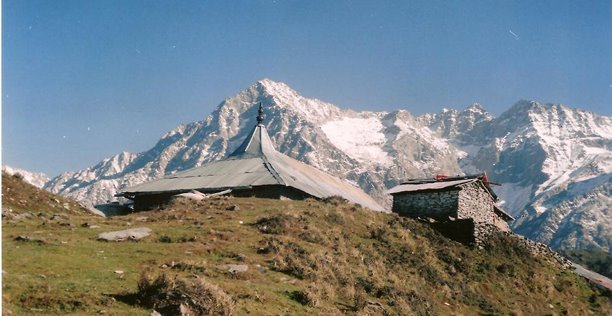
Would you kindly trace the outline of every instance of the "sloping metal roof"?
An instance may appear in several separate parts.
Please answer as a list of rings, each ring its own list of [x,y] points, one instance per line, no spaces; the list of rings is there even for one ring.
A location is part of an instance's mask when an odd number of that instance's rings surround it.
[[[462,179],[464,180],[445,181],[441,181],[422,183],[417,183],[413,184],[411,183],[401,184],[387,191],[387,193],[392,194],[403,192],[413,192],[431,190],[439,190],[451,188],[456,187],[463,184],[478,181],[478,179]]]
[[[318,198],[323,198],[336,195],[341,196],[354,203],[358,203],[373,210],[384,212],[384,208],[371,197],[360,189],[347,182],[330,175],[276,151],[274,148],[264,125],[259,123],[241,145],[226,159],[215,162],[156,180],[125,189],[120,195],[131,196],[167,192],[177,192],[191,190],[211,191],[232,188],[245,188],[266,185],[283,185],[292,187]]]
[[[513,217],[499,206],[500,205],[494,205],[494,212],[495,212],[505,220],[508,221],[515,220],[515,218]]]

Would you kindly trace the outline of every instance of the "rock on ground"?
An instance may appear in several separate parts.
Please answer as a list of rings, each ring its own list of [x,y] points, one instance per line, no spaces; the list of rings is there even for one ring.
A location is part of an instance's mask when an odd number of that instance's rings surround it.
[[[248,265],[242,264],[223,264],[225,265],[220,265],[216,267],[222,270],[226,270],[232,274],[241,273],[248,271]]]
[[[117,231],[102,233],[98,236],[98,240],[111,241],[137,240],[144,238],[150,235],[152,231],[151,229],[144,227],[134,228],[125,230]]]

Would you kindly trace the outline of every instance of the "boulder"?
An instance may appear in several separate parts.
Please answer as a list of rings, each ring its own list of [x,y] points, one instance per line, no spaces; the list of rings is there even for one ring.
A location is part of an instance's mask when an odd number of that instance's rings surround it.
[[[148,236],[151,234],[152,230],[148,228],[144,227],[138,228],[133,228],[125,230],[117,231],[102,233],[98,236],[98,240],[109,241],[116,241],[135,240],[139,240]]]
[[[232,274],[242,273],[248,271],[248,265],[244,264],[223,264],[216,267],[222,270],[225,270],[231,273]]]
[[[239,206],[234,204],[235,205],[231,205],[227,207],[226,206],[226,210],[231,211],[238,211],[240,210]]]

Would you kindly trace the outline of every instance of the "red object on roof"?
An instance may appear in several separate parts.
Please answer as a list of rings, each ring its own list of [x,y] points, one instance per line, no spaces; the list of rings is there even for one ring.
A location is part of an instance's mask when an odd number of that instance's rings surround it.
[[[448,179],[448,176],[444,175],[436,175],[435,178],[438,181]]]
[[[501,184],[490,181],[489,179],[486,171],[484,171],[482,177],[479,179],[483,182],[487,184],[498,185],[496,186],[501,186]]]
[[[485,182],[489,182],[488,176],[486,171],[484,171],[482,177],[481,176],[481,181]]]

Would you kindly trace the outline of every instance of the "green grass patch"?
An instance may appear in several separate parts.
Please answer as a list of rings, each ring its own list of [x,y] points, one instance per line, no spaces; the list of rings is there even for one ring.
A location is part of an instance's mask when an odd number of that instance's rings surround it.
[[[333,198],[326,203],[312,200],[294,201],[222,197],[194,203],[179,201],[159,210],[107,218],[54,208],[50,215],[63,211],[62,220],[50,220],[48,215],[3,222],[3,314],[71,314],[150,315],[153,308],[173,313],[182,306],[198,313],[270,315],[355,314],[389,315],[502,314],[536,315],[541,314],[603,314],[611,308],[609,299],[574,274],[532,256],[509,237],[501,235],[491,239],[483,250],[474,249],[449,240],[421,223],[389,214],[375,213]],[[140,241],[104,242],[97,240],[98,233],[146,226],[154,232]],[[248,266],[246,271],[235,272],[228,265]],[[238,205],[239,211],[226,211],[229,205]],[[24,213],[30,204],[22,203]]]

